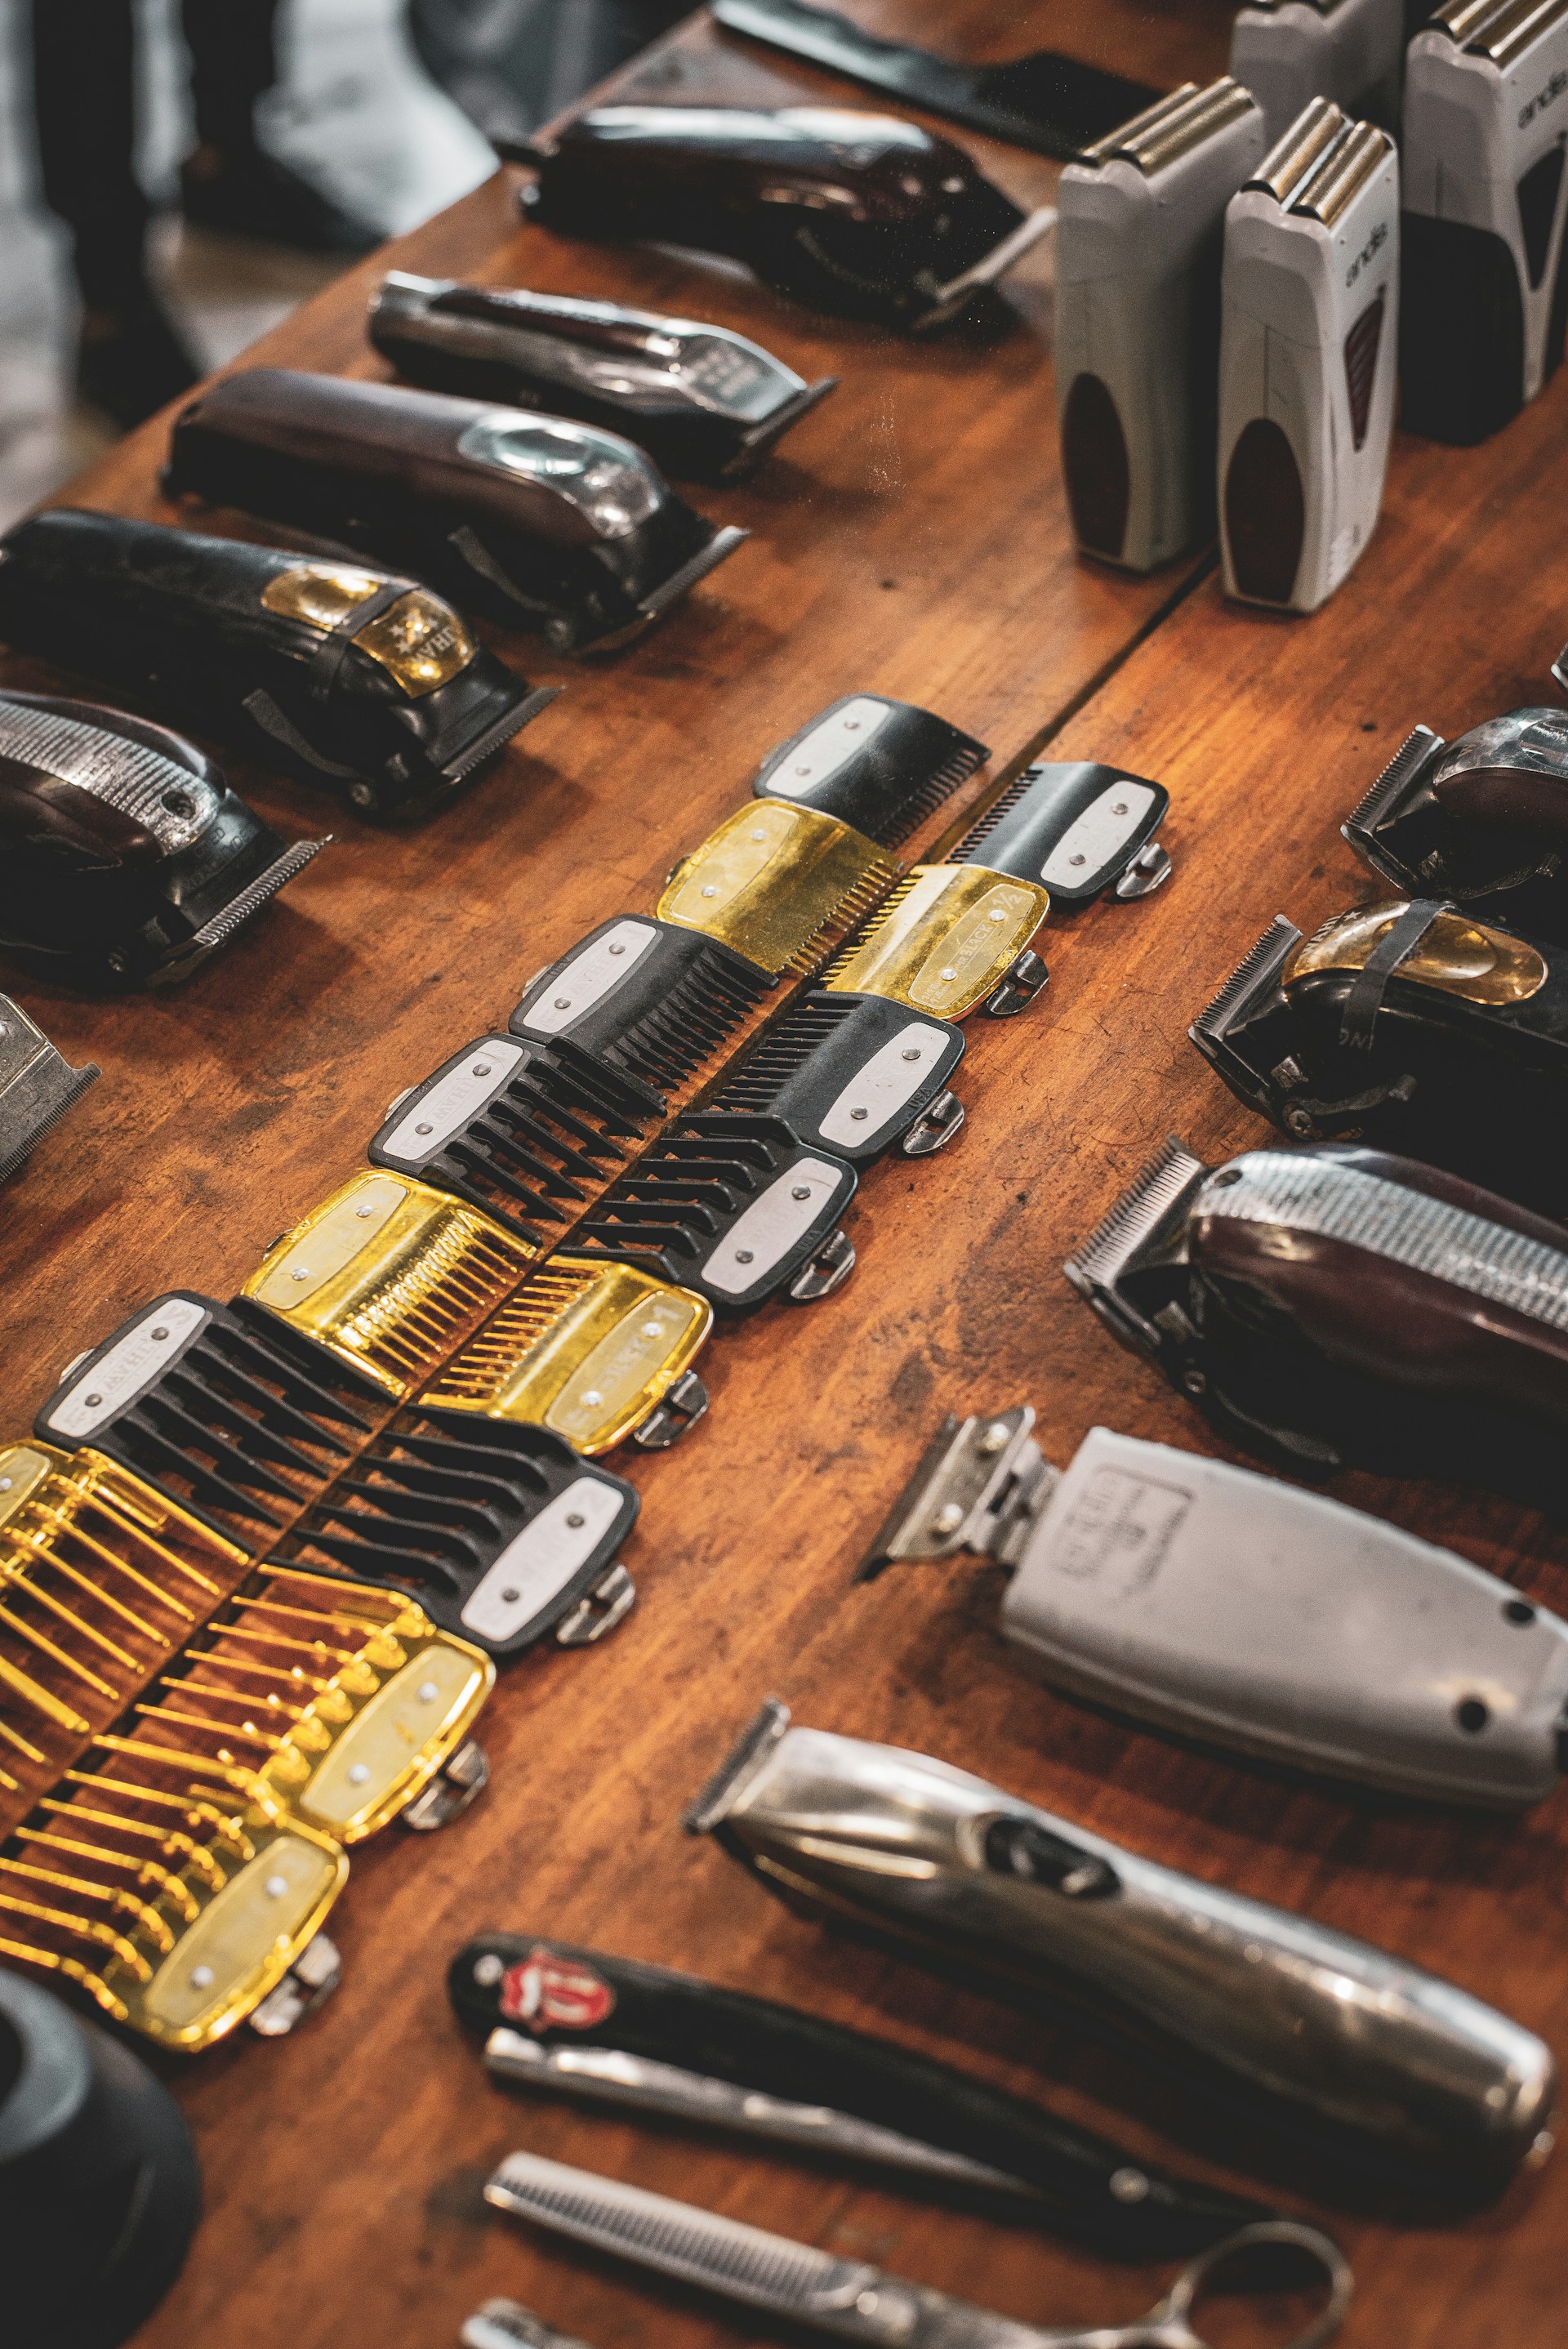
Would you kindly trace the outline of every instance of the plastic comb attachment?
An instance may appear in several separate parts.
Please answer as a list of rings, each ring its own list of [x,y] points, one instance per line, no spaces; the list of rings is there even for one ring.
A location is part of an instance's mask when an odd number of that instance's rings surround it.
[[[373,1424],[374,1389],[262,1312],[222,1304],[193,1292],[169,1292],[143,1309],[75,1367],[38,1415],[35,1430],[42,1441],[67,1447],[88,1443],[182,1501],[188,1500],[253,1552],[259,1528],[276,1528],[318,1489]]]
[[[35,1795],[52,1784],[93,1733],[105,1728],[250,1568],[245,1553],[109,1459],[88,1450],[71,1457],[41,1444],[16,1444],[0,1449],[0,1835],[16,1822]]]
[[[996,1010],[1006,1006],[1016,970],[1026,970],[1030,941],[1048,910],[1050,899],[1044,885],[996,873],[981,864],[916,865],[832,963],[823,981],[828,991],[836,994],[871,994],[944,1020],[959,1021],[983,1003]],[[1033,957],[1038,972],[1026,981],[1031,989],[1044,982],[1044,968]]]
[[[690,1366],[712,1326],[712,1307],[705,1299],[633,1266],[562,1256],[541,1267],[451,1362],[425,1399],[432,1406],[547,1427],[591,1457],[643,1431],[675,1388],[697,1389]]]
[[[568,1443],[544,1429],[426,1408],[402,1414],[295,1530],[301,1557],[318,1556],[341,1571],[412,1588],[432,1618],[500,1657],[515,1653],[553,1628],[565,1644],[574,1644],[613,1569],[615,1553],[634,1523],[639,1504],[634,1489],[582,1458]],[[631,1583],[623,1576],[623,1613],[630,1603]]]
[[[703,1111],[705,1122],[726,1117],[771,1116],[781,1119],[803,1140],[859,1165],[906,1135],[932,1110],[931,1130],[955,1126],[963,1112],[944,1087],[964,1050],[963,1033],[949,1023],[924,1019],[879,997],[813,990],[766,1031],[739,1071]]]
[[[768,756],[753,783],[756,797],[782,799],[831,815],[887,847],[909,836],[990,755],[986,746],[923,709],[870,694],[859,694],[838,700]]]
[[[838,1030],[854,1019],[860,999],[814,990],[798,1001],[782,1019],[769,1028],[740,1070],[708,1104],[708,1113],[732,1115],[782,1115],[779,1105],[800,1074],[830,1042]]]
[[[341,1846],[310,1827],[195,1783],[190,1765],[139,1756],[120,1744],[94,1745],[0,1849],[0,1959],[77,1985],[112,2018],[170,2049],[192,2053],[221,2038],[251,2013],[296,1961],[325,1920],[348,1872]]]
[[[691,930],[629,915],[606,922],[532,980],[508,1023],[513,1035],[531,1037],[567,1055],[579,1051],[665,1096],[676,1092],[715,1054],[766,997],[774,983],[767,974],[730,949]]]
[[[716,938],[776,979],[787,972],[807,978],[833,944],[869,914],[896,878],[896,869],[869,840],[848,825],[813,810],[766,798],[735,812],[675,870],[655,910],[661,919]]]
[[[516,1282],[534,1252],[485,1216],[411,1176],[366,1171],[353,1177],[276,1242],[242,1291],[242,1307],[267,1329],[282,1329],[316,1361],[325,1351],[386,1393],[401,1398],[438,1366]]]
[[[1027,768],[964,837],[949,860],[1045,886],[1063,905],[1085,904],[1114,885],[1119,898],[1146,896],[1170,874],[1170,858],[1152,843],[1170,806],[1165,787],[1101,762],[1042,762]]]
[[[661,1095],[628,1076],[574,1054],[572,1066],[542,1046],[507,1036],[480,1038],[399,1102],[368,1149],[372,1164],[415,1176],[467,1202],[529,1243],[530,1252],[547,1244],[541,1226],[566,1223],[615,1173],[664,1113]]]
[[[839,1217],[853,1195],[857,1178],[849,1165],[808,1147],[789,1127],[778,1119],[697,1118],[683,1122],[641,1159],[576,1228],[573,1247],[584,1257],[604,1256],[655,1270],[729,1309],[745,1310],[794,1283],[834,1237]]]

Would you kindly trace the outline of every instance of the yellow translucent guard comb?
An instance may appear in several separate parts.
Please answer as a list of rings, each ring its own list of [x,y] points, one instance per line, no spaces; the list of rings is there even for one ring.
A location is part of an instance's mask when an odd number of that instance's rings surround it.
[[[253,2011],[297,1961],[326,1917],[347,1874],[348,1860],[337,1841],[299,1822],[275,1816],[258,1805],[186,1792],[187,1773],[172,1773],[94,1746],[0,1850],[0,1959],[66,1978],[85,1990],[107,2013],[170,2049],[194,2053],[226,2034]]]
[[[480,1213],[411,1177],[368,1169],[352,1178],[276,1242],[241,1292],[398,1398],[407,1395],[511,1289],[538,1252]]]
[[[495,1665],[481,1651],[438,1628],[415,1600],[399,1593],[269,1565],[260,1568],[191,1641],[119,1728],[98,1741],[103,1751],[188,1772],[191,1792],[221,1791],[292,1816],[350,1846],[378,1830],[408,1807],[462,1744],[494,1683]]]
[[[822,983],[830,992],[876,996],[952,1020],[960,1020],[998,988],[1047,916],[1050,901],[1046,887],[965,863],[915,866],[876,912],[862,932],[838,956]]]
[[[807,976],[835,940],[866,915],[896,877],[896,867],[876,844],[838,820],[810,809],[766,800],[755,802],[725,821],[674,873],[655,909],[661,919],[702,932],[737,951],[771,976]]]
[[[249,1555],[134,1475],[90,1448],[70,1455],[44,1444],[28,1442],[0,1447],[0,1835],[9,1828],[38,1789],[52,1783],[91,1734],[105,1728],[251,1568]]]
[[[428,1405],[544,1425],[589,1456],[602,1453],[634,1432],[688,1369],[710,1330],[713,1309],[704,1298],[628,1266],[600,1264],[562,1256],[542,1266],[449,1365],[423,1399]]]

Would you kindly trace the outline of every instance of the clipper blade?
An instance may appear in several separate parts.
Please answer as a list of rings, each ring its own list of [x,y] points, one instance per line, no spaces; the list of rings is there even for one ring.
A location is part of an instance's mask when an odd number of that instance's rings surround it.
[[[0,994],[0,1184],[4,1184],[29,1157],[36,1145],[102,1073],[95,1063],[73,1069],[40,1029],[9,998]]]
[[[1172,1133],[1088,1237],[1066,1261],[1063,1269],[1068,1280],[1104,1319],[1121,1340],[1140,1351],[1150,1351],[1154,1337],[1117,1299],[1117,1284],[1131,1261],[1149,1244],[1189,1193],[1208,1175],[1210,1169]]]

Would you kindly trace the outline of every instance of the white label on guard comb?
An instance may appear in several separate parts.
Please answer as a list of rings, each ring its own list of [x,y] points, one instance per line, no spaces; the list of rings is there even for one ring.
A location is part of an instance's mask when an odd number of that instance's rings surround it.
[[[543,1037],[554,1036],[568,1029],[609,994],[655,943],[659,931],[651,924],[629,919],[621,921],[582,949],[545,978],[534,1001],[527,1008],[521,1023],[528,1033]]]
[[[808,731],[783,757],[776,770],[763,777],[763,788],[769,795],[797,799],[831,778],[853,756],[868,744],[892,711],[889,703],[863,695],[853,699]]]
[[[50,1433],[81,1441],[87,1438],[160,1374],[211,1317],[208,1309],[192,1299],[172,1297],[156,1302],[95,1362],[85,1368],[49,1418]]]
[[[418,1165],[437,1153],[500,1090],[524,1055],[524,1048],[514,1041],[494,1036],[483,1038],[423,1094],[410,1103],[382,1147],[387,1156]]]
[[[948,1047],[949,1030],[913,1019],[878,1050],[837,1096],[820,1123],[820,1138],[830,1145],[861,1149],[890,1124],[927,1081]]]
[[[1083,887],[1117,858],[1136,835],[1156,795],[1148,785],[1124,779],[1107,789],[1073,822],[1042,868],[1041,880],[1053,891],[1067,892]]]
[[[508,1640],[541,1612],[582,1568],[615,1522],[623,1505],[620,1494],[609,1483],[586,1475],[578,1478],[509,1543],[471,1593],[460,1614],[462,1628],[496,1643]]]
[[[808,1156],[783,1171],[744,1213],[703,1264],[702,1277],[708,1286],[724,1295],[741,1295],[754,1288],[777,1264],[787,1257],[840,1191],[844,1170]]]

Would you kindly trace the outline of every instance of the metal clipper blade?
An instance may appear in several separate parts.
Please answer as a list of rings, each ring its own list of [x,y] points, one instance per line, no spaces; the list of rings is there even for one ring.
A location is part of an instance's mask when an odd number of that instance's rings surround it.
[[[7,997],[0,995],[0,1184],[19,1169],[43,1137],[69,1110],[101,1072],[95,1063],[73,1069],[40,1029]]]
[[[923,709],[868,692],[840,698],[770,753],[758,770],[752,790],[758,799],[780,799],[837,818],[872,840],[890,847],[909,834],[990,757],[988,747]]]
[[[896,869],[871,841],[833,817],[766,800],[736,812],[676,868],[655,910],[662,919],[715,938],[776,979],[787,972],[804,978],[834,944],[868,913],[894,881]]]

